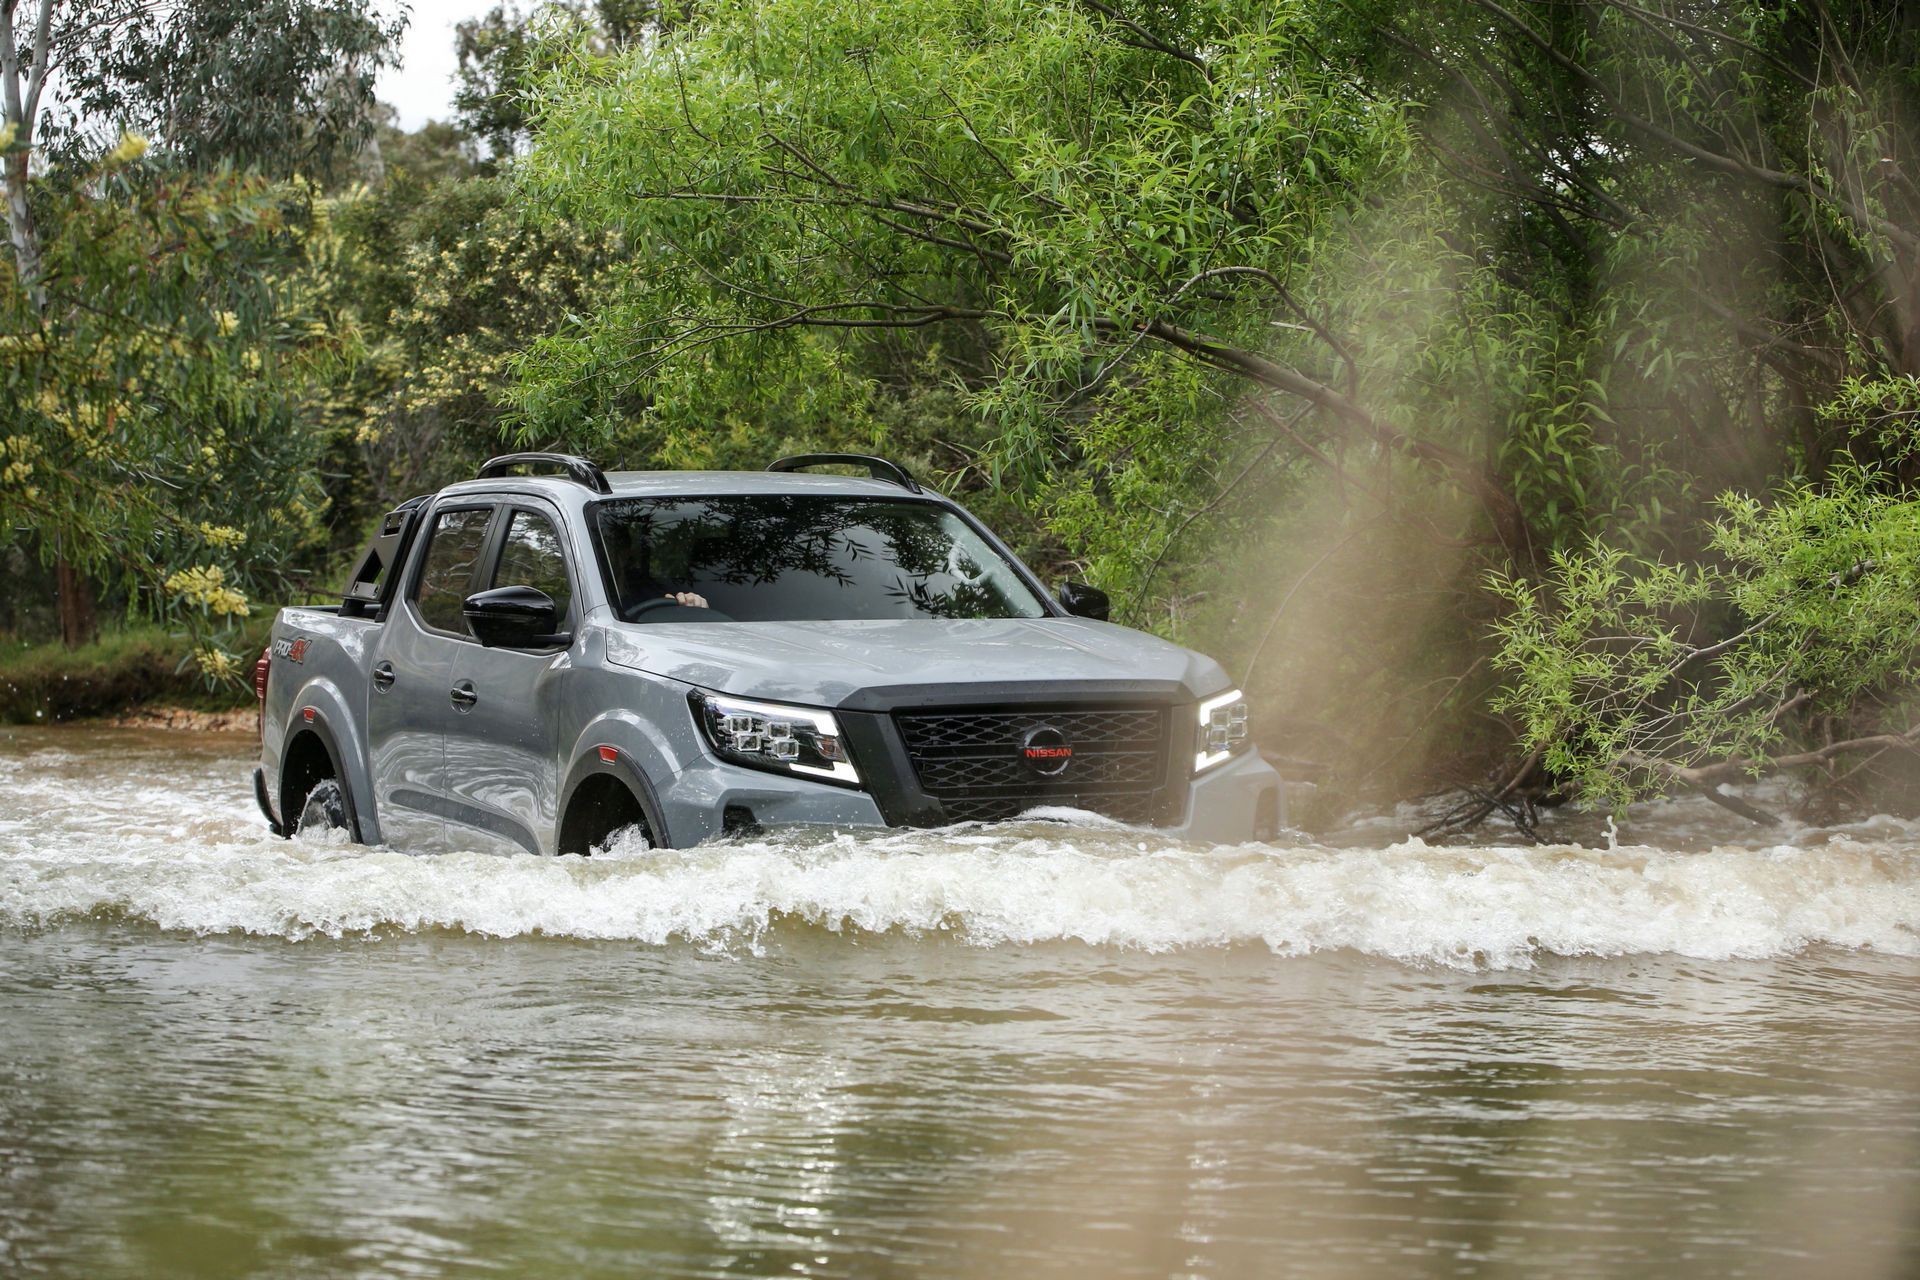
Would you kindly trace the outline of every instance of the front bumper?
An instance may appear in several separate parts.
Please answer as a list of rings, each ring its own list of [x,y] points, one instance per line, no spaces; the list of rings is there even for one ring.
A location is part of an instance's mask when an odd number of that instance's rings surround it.
[[[1272,840],[1287,819],[1284,788],[1279,774],[1254,751],[1249,751],[1190,781],[1185,821],[1167,830],[1180,838],[1205,843],[1235,843]]]
[[[890,710],[841,707],[834,709],[861,775],[860,789],[741,767],[707,756],[700,765],[683,770],[657,791],[676,844],[691,844],[734,831],[794,824],[852,827],[943,827],[973,816],[958,810],[951,791],[944,799],[921,788],[921,773]],[[1196,778],[1189,775],[1192,756],[1191,701],[1163,696],[1156,701],[1165,712],[1164,764],[1157,778],[1137,788],[1117,790],[1109,783],[1097,794],[1085,794],[1067,778],[1004,812],[1050,806],[1083,808],[1133,821],[1181,839],[1217,844],[1273,839],[1286,815],[1280,776],[1250,749]],[[972,695],[975,710],[1044,716],[1061,708],[1097,709],[1118,701],[1111,690],[1081,690],[1064,697],[1056,686],[1045,700]],[[953,707],[962,696],[950,690],[940,697],[923,696],[893,709],[912,711],[931,705]],[[1134,689],[1128,702],[1135,710],[1148,705]]]

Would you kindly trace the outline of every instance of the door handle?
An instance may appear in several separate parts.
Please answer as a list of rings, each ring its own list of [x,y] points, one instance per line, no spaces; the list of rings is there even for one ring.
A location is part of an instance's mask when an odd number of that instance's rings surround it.
[[[455,708],[463,711],[471,709],[478,701],[477,693],[472,682],[464,680],[454,685],[450,691],[450,700]]]
[[[383,692],[391,688],[395,681],[395,672],[391,663],[383,660],[373,668],[371,675],[372,682],[376,689]]]

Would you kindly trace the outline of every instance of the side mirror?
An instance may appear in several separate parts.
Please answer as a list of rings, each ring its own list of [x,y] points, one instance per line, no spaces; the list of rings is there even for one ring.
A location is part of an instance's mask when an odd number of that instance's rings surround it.
[[[1084,583],[1069,581],[1062,583],[1058,591],[1059,604],[1071,615],[1107,622],[1110,615],[1110,601],[1106,592]]]
[[[532,586],[512,585],[482,591],[465,598],[463,613],[474,636],[485,646],[516,648],[554,647],[571,642],[571,635],[555,634],[558,621],[556,605],[550,597]]]

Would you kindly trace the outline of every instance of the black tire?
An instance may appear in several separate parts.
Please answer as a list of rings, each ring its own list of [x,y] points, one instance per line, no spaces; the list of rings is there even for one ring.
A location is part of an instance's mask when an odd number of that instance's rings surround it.
[[[307,795],[293,825],[293,834],[311,831],[347,830],[350,826],[346,805],[345,793],[337,780],[329,777],[316,782]]]
[[[612,775],[602,773],[588,777],[573,794],[564,819],[557,834],[556,851],[561,854],[589,855],[596,849],[604,849],[630,828],[639,827],[649,846],[659,847],[660,843],[642,805],[627,785]]]

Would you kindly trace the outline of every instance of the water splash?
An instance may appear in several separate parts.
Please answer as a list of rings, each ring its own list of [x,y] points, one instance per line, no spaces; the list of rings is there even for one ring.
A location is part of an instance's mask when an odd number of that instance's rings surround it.
[[[424,857],[323,839],[277,840],[268,835],[238,784],[232,758],[117,760],[112,778],[99,776],[97,756],[12,757],[0,777],[0,927],[44,927],[87,917],[124,918],[172,930],[310,938],[443,929],[496,937],[544,936],[751,949],[788,936],[904,933],[988,946],[1064,943],[1154,951],[1256,945],[1283,956],[1342,948],[1413,962],[1499,968],[1528,966],[1541,956],[1670,952],[1698,958],[1761,957],[1821,945],[1920,955],[1920,843],[1906,824],[1887,824],[1804,843],[1685,852],[1613,843],[1606,848],[1431,847],[1415,838],[1368,849],[1309,844],[1200,848],[1109,823],[1023,823],[932,832],[794,833],[675,851],[624,843],[592,859],[451,853]]]

